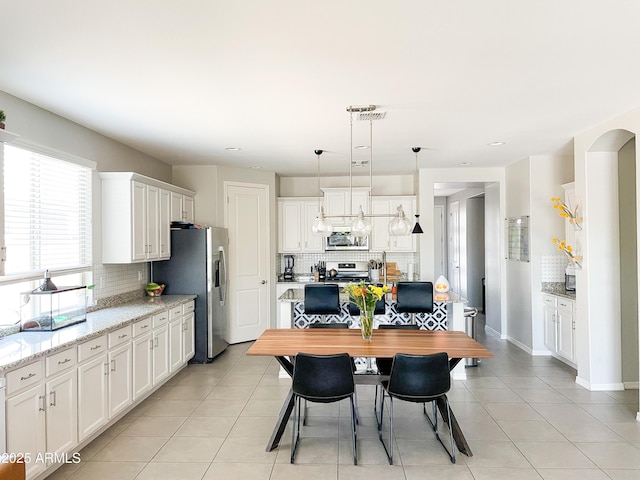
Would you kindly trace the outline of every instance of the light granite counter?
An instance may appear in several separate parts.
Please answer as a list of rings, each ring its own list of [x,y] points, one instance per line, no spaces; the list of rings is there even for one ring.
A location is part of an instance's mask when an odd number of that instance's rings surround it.
[[[159,297],[143,297],[121,304],[88,313],[86,321],[51,332],[21,332],[0,338],[0,375],[8,370],[31,362],[39,358],[99,336],[136,321],[153,315],[195,299],[197,295],[166,295]]]
[[[542,282],[541,292],[544,293],[553,295],[574,300],[576,299],[576,291],[568,291],[565,289],[564,282]]]

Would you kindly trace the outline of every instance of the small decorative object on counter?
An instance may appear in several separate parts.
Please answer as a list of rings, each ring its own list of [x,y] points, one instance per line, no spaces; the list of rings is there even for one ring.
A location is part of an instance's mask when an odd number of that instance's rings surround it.
[[[568,218],[571,224],[573,224],[576,229],[581,230],[582,228],[581,226],[582,218],[578,216],[578,206],[577,204],[573,210],[570,205],[561,201],[560,197],[552,197],[550,201],[554,202],[553,208],[559,210],[559,216],[564,218]]]
[[[569,262],[571,262],[575,264],[577,268],[581,268],[581,264],[582,258],[581,256],[576,256],[573,249],[571,245],[567,244],[565,240],[561,240],[561,241],[554,237],[552,241],[556,246],[557,244],[557,249],[564,252],[568,257]]]
[[[434,285],[434,290],[439,293],[447,293],[450,289],[450,285],[447,279],[442,275],[440,275],[437,279]]]
[[[387,285],[380,287],[361,282],[358,284],[349,283],[343,288],[343,292],[349,295],[349,300],[359,308],[360,312],[360,325],[363,340],[371,340],[373,329],[373,321],[375,305],[388,291]]]
[[[145,290],[148,296],[155,297],[160,296],[164,290],[165,286],[164,284],[160,285],[156,283],[152,282],[151,282],[146,285]]]

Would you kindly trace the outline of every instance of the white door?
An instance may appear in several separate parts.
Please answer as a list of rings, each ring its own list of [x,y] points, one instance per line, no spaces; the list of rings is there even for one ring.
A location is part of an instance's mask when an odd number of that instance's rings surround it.
[[[269,195],[269,185],[249,184],[241,184],[225,182],[225,192],[227,200],[227,208],[225,214],[225,224],[228,229],[229,237],[229,320],[230,328],[228,341],[233,344],[257,339],[270,324],[270,303],[269,298],[270,286],[267,281],[271,278],[270,265],[270,225],[268,201]]]
[[[449,279],[451,290],[459,294],[462,294],[460,282],[460,239],[459,216],[459,202],[456,201],[451,203],[449,207],[449,223],[448,227],[449,237],[449,250],[450,266]]]

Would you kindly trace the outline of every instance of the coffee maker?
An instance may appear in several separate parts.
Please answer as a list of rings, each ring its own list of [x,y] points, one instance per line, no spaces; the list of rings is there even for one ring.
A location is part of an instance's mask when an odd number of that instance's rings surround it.
[[[283,280],[286,281],[293,281],[294,279],[294,274],[293,270],[294,264],[294,259],[293,255],[285,255],[284,258],[285,265],[283,275]]]

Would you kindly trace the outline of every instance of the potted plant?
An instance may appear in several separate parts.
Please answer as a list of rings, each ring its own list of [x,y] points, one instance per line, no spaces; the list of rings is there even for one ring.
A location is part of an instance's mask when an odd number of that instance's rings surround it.
[[[4,129],[5,128],[5,124],[6,116],[3,110],[0,110],[0,129]]]

